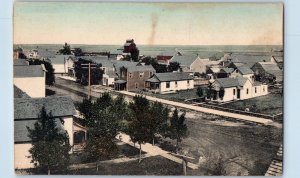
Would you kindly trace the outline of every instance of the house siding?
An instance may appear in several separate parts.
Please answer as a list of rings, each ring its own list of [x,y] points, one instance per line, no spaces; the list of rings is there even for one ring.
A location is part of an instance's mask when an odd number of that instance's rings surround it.
[[[189,84],[188,86],[188,81],[186,80],[182,81],[177,81],[177,85],[176,87],[176,82],[174,81],[170,81],[170,86],[168,89],[166,86],[167,82],[161,82],[160,84],[160,88],[159,92],[161,93],[165,92],[174,91],[182,90],[193,89],[194,87],[194,82],[193,80],[189,80]]]
[[[35,77],[17,78],[16,77],[13,79],[14,85],[15,85],[31,97],[33,98],[40,97],[45,97],[46,93],[45,79],[45,75],[44,77]]]
[[[18,144],[20,143],[15,143],[14,146],[14,163],[15,169],[24,169],[33,168],[34,166],[32,162],[31,164],[31,158],[28,158],[28,156],[31,156],[29,152],[29,151],[32,146],[32,144],[30,143],[24,143]],[[74,142],[73,131],[73,118],[71,117],[65,117],[63,118],[64,122],[64,125],[63,123],[64,128],[67,132],[69,136],[69,142],[71,146],[72,146]],[[69,152],[72,153],[72,150]]]

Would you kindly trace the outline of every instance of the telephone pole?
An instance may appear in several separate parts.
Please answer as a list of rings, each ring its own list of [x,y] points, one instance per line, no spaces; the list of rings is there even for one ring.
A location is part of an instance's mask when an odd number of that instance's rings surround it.
[[[84,69],[88,69],[88,99],[91,99],[91,69],[95,69],[96,68],[96,64],[90,62],[87,64],[81,64],[83,70]]]

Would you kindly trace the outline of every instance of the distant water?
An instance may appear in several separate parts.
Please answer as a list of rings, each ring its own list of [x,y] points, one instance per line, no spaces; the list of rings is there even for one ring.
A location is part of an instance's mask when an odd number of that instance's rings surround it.
[[[282,50],[284,47],[277,45],[252,45],[248,46],[240,45],[220,45],[216,46],[204,45],[191,46],[161,45],[137,45],[141,54],[146,55],[155,56],[163,51],[173,51],[177,50],[184,54],[197,54],[208,57],[215,55],[217,53],[231,52],[236,53],[254,53],[262,55],[268,55],[272,52],[274,54],[273,50]],[[73,48],[80,48],[86,52],[104,52],[113,51],[122,48],[122,45],[91,45],[78,44],[70,46]],[[63,44],[20,44],[22,45],[15,44],[13,48],[22,47],[26,51],[37,47],[43,49],[47,49],[50,51],[57,51],[62,48]],[[280,56],[283,54],[280,52],[276,52],[275,56]]]

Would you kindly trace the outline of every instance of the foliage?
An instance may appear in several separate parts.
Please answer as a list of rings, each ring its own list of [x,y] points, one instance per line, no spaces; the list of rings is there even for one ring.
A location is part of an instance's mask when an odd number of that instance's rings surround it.
[[[30,60],[29,61],[29,65],[39,65],[44,64],[46,71],[46,85],[52,86],[55,82],[55,78],[54,73],[55,70],[50,62],[44,60],[32,59]]]
[[[43,107],[40,113],[40,115],[37,121],[34,125],[33,129],[26,127],[29,133],[28,136],[32,141],[32,146],[29,151],[31,155],[31,162],[34,163],[34,166],[42,171],[48,170],[48,174],[50,174],[50,170],[55,169],[62,169],[67,167],[69,163],[69,158],[70,160],[69,153],[71,147],[69,143],[69,138],[67,132],[62,132],[59,130],[55,120],[50,113],[48,116],[44,107]],[[58,120],[61,122],[63,120]]]
[[[207,90],[206,89],[202,87],[198,87],[197,90],[197,95],[201,98],[205,98],[207,95]]]
[[[74,69],[75,73],[76,81],[83,85],[88,85],[88,79],[89,71],[88,67],[83,68],[82,65],[83,64],[93,63],[90,61],[79,58],[79,60],[75,62],[75,66]],[[96,68],[91,68],[91,85],[96,85],[101,83],[102,79],[103,72],[100,67],[101,67],[100,65],[96,65]]]
[[[178,145],[180,141],[181,143],[182,138],[186,137],[187,135],[187,127],[185,123],[185,113],[184,113],[179,116],[177,108],[174,109],[171,119],[170,117],[170,124],[169,131],[167,136],[172,139],[175,139],[176,141],[176,153],[178,150]]]
[[[179,71],[180,69],[180,64],[177,62],[170,62],[168,66],[168,72],[170,72]]]
[[[86,114],[85,118],[87,123],[88,131],[88,138],[87,142],[86,151],[91,159],[96,160],[106,159],[114,155],[118,152],[117,146],[115,142],[115,138],[120,130],[120,117],[119,119],[120,112],[126,112],[127,105],[124,102],[122,98],[113,99],[109,93],[104,93],[93,103],[89,101],[85,101],[88,106],[82,107],[83,112],[87,110]],[[88,110],[87,107],[92,108]],[[83,105],[84,103],[80,104]]]
[[[83,56],[84,54],[81,48],[74,48],[74,55],[77,56]]]
[[[65,43],[62,49],[59,50],[59,53],[65,55],[70,55],[71,54],[71,50],[70,45],[68,45],[65,41]]]
[[[137,47],[133,48],[130,52],[132,61],[137,62],[139,61],[139,49]]]
[[[150,110],[150,114],[152,117],[152,119],[150,121],[154,122],[152,124],[152,129],[153,135],[152,133],[153,138],[153,142],[154,142],[155,136],[155,134],[159,134],[163,136],[164,136],[167,134],[168,122],[168,118],[169,110],[166,106],[165,108],[162,103],[158,102],[155,102],[151,104]]]
[[[225,94],[225,91],[222,87],[219,92],[219,98],[223,99],[223,98]]]
[[[142,63],[143,61],[145,64],[146,65],[152,65],[154,69],[155,69],[157,73],[163,73],[168,72],[168,69],[166,65],[162,64],[160,64],[158,63],[156,58],[153,58],[149,56],[148,56],[142,59]]]

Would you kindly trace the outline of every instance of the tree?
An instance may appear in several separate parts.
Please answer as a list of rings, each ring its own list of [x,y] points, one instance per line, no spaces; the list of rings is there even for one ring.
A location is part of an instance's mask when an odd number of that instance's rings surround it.
[[[177,153],[178,149],[179,142],[181,142],[182,138],[186,136],[187,134],[187,127],[185,123],[185,113],[184,113],[179,116],[177,108],[176,107],[171,118],[170,119],[170,124],[168,137],[169,137],[176,140],[176,151]]]
[[[54,73],[55,69],[54,69],[52,64],[49,62],[44,60],[32,59],[33,60],[29,60],[29,65],[39,65],[44,64],[46,71],[46,85],[52,86],[55,82],[55,78]]]
[[[32,146],[29,151],[31,155],[31,162],[34,163],[34,166],[42,171],[48,171],[49,175],[53,169],[62,169],[67,167],[69,163],[69,158],[70,160],[69,153],[71,147],[69,143],[69,137],[66,131],[62,132],[57,125],[56,120],[60,124],[64,123],[62,120],[58,120],[52,117],[51,113],[47,114],[44,106],[41,110],[38,120],[35,123],[33,129],[26,127],[29,133],[28,136],[32,141]]]
[[[84,54],[81,48],[74,48],[74,55],[77,56],[83,56]]]
[[[152,143],[154,146],[155,136],[156,134],[160,134],[161,136],[165,136],[167,132],[168,126],[168,120],[169,110],[166,106],[165,108],[162,103],[158,102],[155,102],[151,104],[150,111],[151,118],[149,122],[150,125],[151,123],[152,139]]]
[[[115,142],[115,138],[120,130],[119,125],[119,121],[117,117],[116,118],[113,111],[112,113],[112,106],[113,100],[109,93],[104,93],[92,104],[91,109],[92,107],[90,114],[88,118],[86,118],[87,122],[88,132],[88,138],[87,142],[86,151],[91,159],[96,160],[106,159],[116,154],[118,150]]]
[[[137,47],[133,48],[130,52],[132,61],[138,62],[139,60],[139,49]]]
[[[146,142],[152,139],[153,137],[152,124],[150,120],[151,120],[151,116],[149,110],[150,104],[148,100],[144,97],[139,95],[137,95],[133,97],[133,102],[129,103],[129,108],[131,109],[131,113],[132,113],[129,125],[129,135],[132,141],[135,143],[137,142],[140,146],[139,163],[141,160],[141,152],[142,148],[141,145]]]
[[[79,103],[78,109],[85,119],[86,118],[90,118],[92,114],[93,104],[91,100],[91,99],[84,98],[81,103]]]
[[[71,50],[70,45],[68,45],[65,41],[65,43],[62,49],[59,50],[59,53],[65,55],[70,55],[71,54]]]
[[[200,87],[198,87],[197,90],[197,92],[196,92],[198,96],[199,96],[202,101],[205,101],[205,99],[207,96],[207,92],[208,92],[206,88]]]
[[[175,71],[179,71],[180,67],[180,64],[177,62],[170,62],[169,66],[168,67],[168,71],[171,72]]]
[[[223,99],[223,98],[225,94],[225,91],[222,87],[219,92],[219,98]]]

